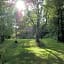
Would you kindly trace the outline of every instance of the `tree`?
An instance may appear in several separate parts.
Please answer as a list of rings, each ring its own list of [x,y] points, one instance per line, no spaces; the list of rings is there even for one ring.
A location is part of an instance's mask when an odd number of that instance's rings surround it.
[[[48,7],[48,10],[52,10],[50,11],[52,12],[48,11],[49,15],[49,16],[48,20],[52,22],[50,22],[52,26],[53,23],[54,27],[52,28],[56,28],[56,31],[54,32],[56,32],[58,37],[57,37],[59,41],[63,41],[64,37],[64,32],[63,34],[64,30],[63,28],[64,26],[63,20],[64,22],[62,14],[63,10],[63,7],[64,3],[63,5],[64,1],[62,0],[57,1],[59,0],[46,0],[46,3]],[[53,12],[55,13],[52,13]]]
[[[10,7],[9,8],[8,3],[5,2],[7,1],[2,0],[4,1],[0,1],[1,2],[0,7],[0,35],[3,42],[4,38],[6,38],[10,37],[13,32],[13,26],[12,25],[14,21],[13,20],[14,14],[12,14],[12,7]]]
[[[40,30],[39,32],[40,28],[40,24],[42,17],[43,5],[43,0],[34,0],[36,1],[32,0],[32,2],[34,7],[33,12],[32,10],[29,15],[28,13],[28,15],[30,19],[34,26],[35,24],[36,26],[36,41],[38,46],[40,46]],[[37,19],[35,20],[34,21],[34,16],[37,16],[35,18]],[[31,14],[31,12],[32,12],[34,13]],[[33,18],[32,16],[33,14]],[[34,14],[35,14],[36,15],[34,15]],[[35,23],[35,21],[36,21],[36,22]]]

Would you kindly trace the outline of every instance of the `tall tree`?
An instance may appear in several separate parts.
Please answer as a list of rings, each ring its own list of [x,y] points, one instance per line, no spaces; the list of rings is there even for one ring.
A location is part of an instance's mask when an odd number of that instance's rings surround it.
[[[10,37],[13,32],[13,27],[12,29],[13,26],[12,25],[14,21],[13,20],[13,15],[11,11],[12,11],[12,7],[10,7],[8,3],[6,3],[8,2],[3,0],[1,1],[0,2],[0,35],[3,39],[5,37],[6,39],[9,35]]]
[[[36,22],[37,23],[33,23],[35,22],[33,19],[34,19],[34,15],[32,18],[29,13],[30,20],[31,20],[33,24],[36,24],[36,41],[38,46],[40,46],[40,24],[42,17],[43,13],[42,15],[43,7],[43,0],[32,0],[32,1],[34,8],[32,11],[33,11],[36,16],[35,19],[36,17]],[[32,13],[32,15],[33,15],[33,14]]]
[[[50,11],[48,11],[49,12],[49,18],[48,19],[50,21],[51,18],[51,21],[53,21],[53,23],[51,22],[51,24],[53,24],[54,26],[53,28],[56,27],[57,29],[55,32],[57,31],[58,40],[62,40],[63,41],[64,38],[64,29],[63,28],[64,28],[64,23],[63,23],[64,20],[63,19],[63,15],[62,14],[63,14],[63,5],[64,5],[64,0],[46,0],[46,4],[48,6],[48,10],[51,10],[51,12]],[[52,13],[53,12],[53,13]]]

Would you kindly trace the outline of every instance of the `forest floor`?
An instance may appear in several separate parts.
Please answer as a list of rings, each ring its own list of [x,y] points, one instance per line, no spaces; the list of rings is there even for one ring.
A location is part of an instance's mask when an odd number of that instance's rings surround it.
[[[42,39],[42,41],[45,45],[45,47],[39,48],[36,43],[34,39],[18,39],[18,43],[14,43],[14,40],[12,39],[5,40],[4,42],[0,44],[0,64],[2,64],[3,61],[3,64],[64,64],[64,44],[56,41],[56,40],[48,38],[44,39]]]

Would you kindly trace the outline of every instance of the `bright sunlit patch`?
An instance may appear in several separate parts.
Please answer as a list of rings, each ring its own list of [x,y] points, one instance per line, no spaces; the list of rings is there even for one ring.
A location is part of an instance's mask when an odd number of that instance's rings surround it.
[[[19,1],[16,2],[16,5],[15,5],[18,10],[25,10],[26,8],[24,1],[19,0]]]
[[[22,13],[23,17],[25,14],[25,12],[23,10]]]

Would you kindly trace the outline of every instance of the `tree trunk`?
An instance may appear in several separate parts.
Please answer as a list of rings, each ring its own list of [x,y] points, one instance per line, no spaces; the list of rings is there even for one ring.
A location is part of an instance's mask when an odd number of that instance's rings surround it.
[[[37,5],[37,20],[36,31],[36,41],[38,46],[40,47],[40,43],[39,36],[39,32],[40,22],[40,18],[39,7],[39,2]],[[38,3],[38,0],[37,1]]]
[[[58,41],[60,41],[64,42],[64,25],[63,18],[63,14],[62,16],[63,12],[61,8],[58,10]]]
[[[36,32],[36,42],[40,43],[38,42],[40,42],[39,37],[39,27],[40,23],[39,22],[39,18],[37,21]]]
[[[61,35],[62,33],[61,37],[63,42],[64,42],[64,26],[63,20],[62,16],[63,18],[62,12],[64,11],[61,10]]]

